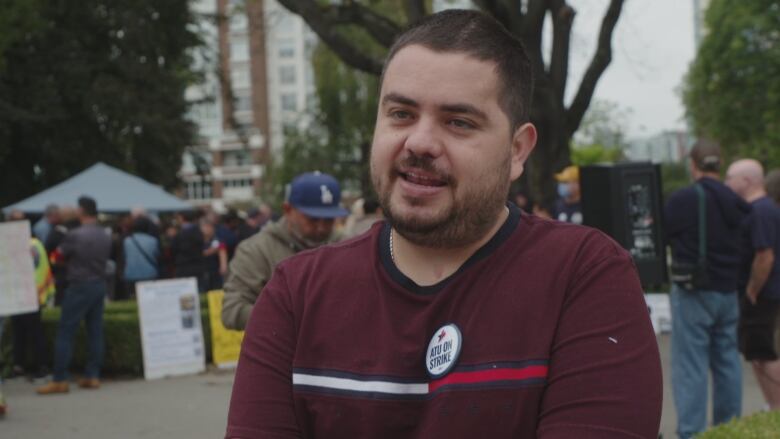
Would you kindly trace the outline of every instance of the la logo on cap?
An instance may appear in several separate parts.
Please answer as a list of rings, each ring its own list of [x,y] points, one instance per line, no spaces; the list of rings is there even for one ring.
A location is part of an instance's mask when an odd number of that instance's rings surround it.
[[[328,205],[333,203],[334,199],[333,195],[326,185],[324,185],[324,184],[320,186],[321,192],[321,202],[324,204]]]
[[[433,335],[427,349],[425,362],[428,373],[432,378],[439,378],[450,372],[457,362],[460,353],[462,348],[462,335],[456,324],[448,324],[443,326]]]

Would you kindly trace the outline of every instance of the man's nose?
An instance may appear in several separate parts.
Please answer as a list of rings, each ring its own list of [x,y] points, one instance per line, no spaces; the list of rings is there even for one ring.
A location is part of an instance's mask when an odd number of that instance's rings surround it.
[[[416,156],[423,156],[438,157],[442,152],[442,146],[441,137],[435,120],[431,117],[421,117],[417,123],[412,126],[403,147]]]

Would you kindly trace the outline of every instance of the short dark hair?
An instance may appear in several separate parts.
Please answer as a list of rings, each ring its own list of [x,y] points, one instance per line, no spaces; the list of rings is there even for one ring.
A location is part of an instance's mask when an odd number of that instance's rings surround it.
[[[703,172],[719,172],[721,164],[721,155],[719,145],[713,140],[705,138],[702,138],[696,141],[689,154],[689,156],[697,169]]]
[[[180,212],[180,214],[183,220],[187,222],[193,222],[199,218],[200,217],[200,213],[198,211],[194,210],[185,210]]]
[[[92,217],[97,217],[97,206],[96,201],[92,198],[83,194],[81,197],[79,197],[77,202],[79,207],[80,207],[85,215]]]
[[[133,220],[131,231],[135,233],[142,233],[150,235],[153,235],[155,227],[151,219],[145,216],[139,216]]]
[[[533,90],[533,72],[529,58],[522,43],[505,29],[503,25],[490,16],[478,11],[451,9],[427,16],[418,21],[401,34],[390,49],[383,68],[382,79],[391,61],[400,50],[411,45],[420,45],[436,52],[449,52],[464,53],[482,61],[490,61],[495,63],[501,86],[499,90],[499,104],[509,119],[512,130],[529,121]]]

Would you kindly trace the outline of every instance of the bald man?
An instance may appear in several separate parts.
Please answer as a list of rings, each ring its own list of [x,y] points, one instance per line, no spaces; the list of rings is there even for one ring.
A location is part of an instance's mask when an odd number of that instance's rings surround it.
[[[780,308],[780,258],[775,257],[780,251],[780,207],[766,194],[763,169],[758,161],[751,159],[743,159],[732,163],[727,172],[727,185],[752,205],[752,211],[743,225],[742,248],[742,261],[738,286],[741,293],[739,339],[740,349],[747,360],[751,361],[757,379],[768,404],[772,410],[780,409],[780,365],[776,330]]]

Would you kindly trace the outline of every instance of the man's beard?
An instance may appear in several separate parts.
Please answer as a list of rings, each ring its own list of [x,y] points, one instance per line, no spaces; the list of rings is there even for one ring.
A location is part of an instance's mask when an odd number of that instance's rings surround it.
[[[464,187],[460,197],[457,196],[458,182],[445,173],[437,169],[429,157],[408,156],[390,170],[383,181],[372,168],[372,181],[384,214],[392,227],[406,239],[417,245],[434,248],[457,248],[471,244],[483,238],[495,224],[497,219],[506,203],[510,184],[510,157],[508,153],[498,169],[487,172],[471,183],[469,187]],[[399,178],[404,178],[396,171],[402,166],[406,169],[419,169],[436,175],[447,183],[454,196],[450,205],[442,209],[430,218],[418,218],[413,214],[403,215],[394,208],[392,199],[392,188]],[[415,202],[406,200],[413,209]]]

